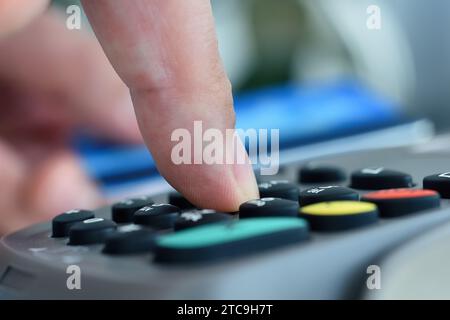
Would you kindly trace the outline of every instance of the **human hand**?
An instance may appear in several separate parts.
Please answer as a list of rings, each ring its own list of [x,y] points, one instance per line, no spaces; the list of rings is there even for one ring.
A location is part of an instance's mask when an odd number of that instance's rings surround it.
[[[98,134],[127,141],[139,141],[132,115],[128,92],[104,58],[103,54],[91,39],[62,30],[64,23],[56,25],[57,17],[52,13],[39,17],[31,24],[0,41],[0,79],[4,85],[2,91],[10,101],[1,111],[9,117],[2,117],[6,130],[0,133],[0,154],[3,164],[0,180],[11,186],[0,200],[1,212],[8,212],[0,225],[0,233],[13,230],[38,220],[47,219],[56,213],[72,207],[93,207],[101,198],[73,155],[64,148],[64,139],[75,126],[82,125]],[[141,131],[162,175],[177,189],[196,205],[226,211],[236,211],[242,202],[259,197],[252,169],[248,164],[218,165],[175,165],[170,158],[172,147],[170,136],[174,129],[185,128],[191,131],[194,120],[202,120],[204,128],[216,128],[222,131],[234,127],[234,115],[230,84],[224,70],[218,53],[210,4],[207,0],[188,2],[177,0],[163,1],[142,0],[130,2],[105,0],[84,1],[85,9],[109,59],[130,90]]]
[[[0,181],[2,188],[0,195],[0,235],[16,230],[36,222],[49,219],[56,214],[68,209],[81,207],[94,208],[104,202],[93,182],[88,178],[77,158],[66,145],[75,128],[82,127],[96,135],[126,142],[142,142],[133,111],[129,91],[111,67],[96,39],[84,33],[71,32],[65,28],[65,19],[55,11],[40,12],[46,9],[42,0],[40,6],[33,7],[34,12],[18,11],[20,5],[26,11],[30,3],[35,4],[40,1],[16,1],[1,1],[0,10]],[[8,20],[3,18],[8,12]],[[10,8],[4,9],[8,3]]]
[[[258,191],[253,171],[249,164],[229,164],[199,165],[189,164],[175,165],[171,158],[172,147],[171,134],[175,129],[182,128],[189,130],[193,138],[193,122],[201,119],[204,129],[213,128],[223,131],[234,127],[235,123],[231,87],[219,55],[210,0],[185,1],[181,0],[136,0],[130,1],[98,0],[84,0],[83,5],[97,36],[114,68],[130,89],[132,98],[140,129],[160,172],[176,189],[197,206],[225,211],[237,211],[241,203],[258,197]],[[237,146],[243,151],[243,145]],[[231,151],[225,149],[224,153]]]

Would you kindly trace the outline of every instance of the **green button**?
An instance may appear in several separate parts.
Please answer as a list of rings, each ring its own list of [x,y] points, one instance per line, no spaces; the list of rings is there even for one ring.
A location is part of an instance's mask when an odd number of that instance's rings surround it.
[[[225,257],[240,255],[277,247],[306,239],[308,235],[308,225],[306,221],[300,218],[283,217],[277,218],[253,218],[225,223],[215,223],[210,225],[202,226],[162,236],[158,239],[155,259],[158,261],[173,262],[184,262],[214,260]]]

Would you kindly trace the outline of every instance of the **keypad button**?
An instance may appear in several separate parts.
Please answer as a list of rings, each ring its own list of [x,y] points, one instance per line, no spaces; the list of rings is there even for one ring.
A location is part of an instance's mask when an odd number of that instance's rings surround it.
[[[423,179],[423,188],[425,189],[429,189],[434,190],[438,192],[442,198],[450,199],[450,172],[444,172],[446,173],[442,173],[428,176]]]
[[[303,167],[299,170],[298,182],[307,184],[314,183],[334,183],[343,181],[346,179],[346,175],[344,171],[340,168],[333,166],[317,166],[307,165]]]
[[[323,231],[334,231],[345,230],[363,226],[375,223],[378,219],[378,213],[376,205],[368,202],[350,201],[333,201],[331,202],[324,202],[312,204],[301,208],[300,211],[300,217],[306,219],[309,223],[312,230]]]
[[[439,207],[440,205],[440,198],[438,193],[432,190],[416,189],[389,189],[365,194],[361,200],[371,202],[377,205],[380,216],[385,217],[396,217],[412,213]]]
[[[196,208],[195,207],[192,203],[191,203],[179,193],[177,192],[171,192],[169,195],[168,202],[173,205],[183,210]]]
[[[273,180],[275,181],[265,182],[259,183],[258,186],[261,199],[262,198],[270,197],[287,199],[289,200],[298,201],[299,191],[298,186],[289,182],[285,180],[277,180],[279,181]]]
[[[239,256],[246,256],[252,253],[258,252],[300,242],[308,238],[308,228],[307,223],[301,218],[283,217],[281,218],[260,218],[254,219],[236,220],[226,223],[217,223],[189,229],[168,235],[161,236],[157,241],[157,245],[155,249],[155,260],[158,262],[171,263],[191,263],[206,262]]]
[[[299,200],[300,206],[304,206],[315,203],[328,201],[347,200],[352,200],[359,201],[359,194],[354,190],[346,187],[338,186],[320,186],[316,187],[307,189],[300,192]]]
[[[129,223],[133,221],[133,216],[136,211],[146,206],[152,205],[155,202],[149,197],[144,196],[140,197],[129,199],[124,200],[117,203],[112,206],[112,220],[118,223]]]
[[[204,209],[199,209],[195,210],[186,211],[180,214],[180,215],[176,220],[174,226],[174,230],[181,230],[202,225],[219,222],[229,221],[234,218],[231,214],[218,212],[214,210]]]
[[[248,201],[240,205],[239,212],[239,218],[248,218],[271,217],[296,217],[298,214],[299,206],[298,201],[294,201],[290,200],[268,197],[270,198],[264,198]]]
[[[117,225],[113,221],[100,218],[91,218],[77,223],[72,226],[69,231],[69,245],[82,245],[100,243],[104,242],[108,236],[116,229]]]
[[[94,218],[94,213],[91,211],[74,209],[76,210],[71,210],[61,214],[55,217],[52,221],[52,237],[67,237],[69,232],[70,227],[76,223],[84,220]]]
[[[108,236],[106,240],[103,252],[109,254],[127,254],[149,252],[153,249],[156,243],[156,232],[150,229],[141,227],[141,226],[130,224],[132,225],[125,225],[118,228],[117,231]]]
[[[154,205],[144,207],[135,212],[133,220],[135,224],[143,225],[151,227],[157,229],[166,229],[173,228],[175,221],[181,212],[179,208],[170,204],[152,204]]]
[[[374,167],[372,168],[365,168],[352,173],[351,178],[351,187],[357,189],[372,190],[376,190],[396,188],[408,188],[413,186],[412,177],[408,174],[401,172],[393,170],[386,169],[382,167]]]

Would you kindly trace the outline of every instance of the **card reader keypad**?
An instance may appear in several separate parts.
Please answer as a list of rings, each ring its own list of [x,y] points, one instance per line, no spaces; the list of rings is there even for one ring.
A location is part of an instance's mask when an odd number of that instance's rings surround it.
[[[196,208],[180,194],[175,192],[169,194],[167,203],[155,203],[151,197],[141,197],[124,200],[112,205],[110,219],[96,218],[93,212],[86,210],[72,210],[55,217],[52,223],[52,238],[68,238],[67,244],[73,246],[101,245],[104,255],[150,254],[154,263],[202,263],[236,257],[241,257],[285,246],[308,243],[311,233],[347,232],[352,229],[369,228],[384,219],[393,219],[397,217],[425,212],[440,206],[441,197],[450,197],[450,177],[443,177],[442,173],[425,177],[423,183],[424,189],[413,188],[414,183],[410,174],[382,167],[369,167],[352,172],[346,184],[345,171],[333,166],[318,167],[304,166],[298,170],[299,181],[308,182],[304,187],[286,179],[264,181],[259,183],[260,198],[242,203],[237,213],[228,213]]]

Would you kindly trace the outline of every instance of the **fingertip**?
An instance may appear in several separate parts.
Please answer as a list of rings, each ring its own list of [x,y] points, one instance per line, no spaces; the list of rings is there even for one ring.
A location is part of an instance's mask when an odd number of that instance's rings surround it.
[[[192,180],[190,184],[178,186],[178,189],[186,198],[198,208],[211,209],[223,212],[237,212],[241,204],[250,200],[259,198],[259,193],[254,178],[249,177],[238,179],[233,175],[233,169],[227,166],[222,168],[212,170],[208,167],[202,168],[203,174]],[[205,175],[207,175],[209,171],[213,171],[214,179],[205,179]],[[176,176],[174,179],[178,179]]]
[[[260,197],[255,175],[251,166],[249,165],[236,165],[234,169],[236,183],[240,197],[238,204],[239,209],[239,205],[247,201],[257,199]]]
[[[217,164],[213,165],[205,164],[198,165],[188,164],[175,165],[169,162],[159,163],[160,171],[170,184],[187,198],[193,204],[199,208],[217,210],[223,212],[234,212],[238,211],[241,204],[247,201],[259,198],[259,193],[254,173],[250,164]]]

